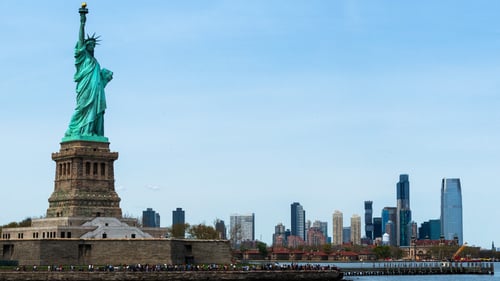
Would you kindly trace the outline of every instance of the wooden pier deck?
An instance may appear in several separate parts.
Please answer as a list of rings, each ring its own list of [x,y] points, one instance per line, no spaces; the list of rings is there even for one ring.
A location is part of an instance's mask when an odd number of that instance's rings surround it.
[[[451,274],[494,275],[494,264],[490,262],[432,262],[428,263],[424,262],[419,262],[417,263],[390,263],[370,264],[369,266],[351,267],[340,267],[345,276],[356,276],[379,275],[428,275]]]

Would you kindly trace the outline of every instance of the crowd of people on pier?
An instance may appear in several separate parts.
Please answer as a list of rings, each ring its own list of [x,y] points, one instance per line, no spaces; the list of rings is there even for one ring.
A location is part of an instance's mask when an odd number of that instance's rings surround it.
[[[33,265],[31,269],[33,271],[42,271],[42,270],[59,272],[68,271],[72,272],[76,271],[101,272],[147,272],[170,271],[282,271],[286,270],[303,271],[322,271],[339,270],[336,266],[332,265],[309,264],[287,263],[282,264],[275,262],[276,263],[254,264],[226,264],[222,265],[216,264],[182,264],[178,265],[166,264],[146,264],[118,265],[119,266],[111,265],[98,266],[91,264],[87,266],[76,266],[72,265],[68,266],[57,265],[51,265],[44,267]],[[15,271],[26,271],[31,270],[24,265],[15,267]]]

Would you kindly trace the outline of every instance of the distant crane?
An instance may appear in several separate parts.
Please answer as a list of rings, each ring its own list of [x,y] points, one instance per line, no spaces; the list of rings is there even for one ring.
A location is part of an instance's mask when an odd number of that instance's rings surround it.
[[[468,245],[466,241],[453,255],[452,258],[454,260],[459,260],[460,258],[460,254],[467,246]]]

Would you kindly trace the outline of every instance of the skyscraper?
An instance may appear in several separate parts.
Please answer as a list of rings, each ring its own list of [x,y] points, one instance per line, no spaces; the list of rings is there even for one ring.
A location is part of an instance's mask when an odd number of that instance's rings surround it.
[[[395,207],[384,207],[382,211],[382,234],[385,233],[387,233],[386,229],[386,225],[388,222],[389,221],[393,221],[391,222],[395,223],[397,219],[397,208]]]
[[[373,201],[364,201],[365,217],[365,233],[366,237],[370,240],[373,240],[373,229]]]
[[[382,218],[380,217],[374,217],[373,220],[373,230],[374,228],[373,235],[373,239],[382,238]]]
[[[406,174],[401,174],[399,181],[397,184],[397,211],[396,232],[397,246],[409,246],[411,237],[411,218],[410,201],[410,197],[409,176]]]
[[[440,239],[441,231],[441,224],[439,219],[433,219],[435,220],[431,220],[422,223],[420,229],[419,227],[418,235],[418,239],[422,240],[427,239],[434,240],[438,240]]]
[[[442,181],[441,194],[441,233],[445,239],[450,240],[454,239],[454,237],[458,237],[459,243],[460,245],[463,244],[463,231],[462,208],[462,200],[460,179],[456,178],[448,179],[444,178]]]
[[[275,226],[275,231],[273,235],[273,246],[282,247],[286,245],[287,244],[286,237],[286,229],[284,224],[280,223]]]
[[[333,216],[333,245],[342,245],[343,241],[343,213],[337,210],[335,210]]]
[[[312,223],[312,227],[310,228],[316,228],[320,230],[322,232],[326,240],[328,237],[328,223],[326,222],[324,222],[317,220]]]
[[[180,208],[176,208],[176,210],[172,211],[172,225],[181,224],[185,224],[185,211]]]
[[[320,246],[326,244],[326,238],[324,234],[319,227],[311,226],[307,231],[307,245],[312,246]]]
[[[391,220],[389,220],[385,225],[385,234],[387,234],[389,238],[389,245],[394,246],[396,246],[396,227],[395,223]]]
[[[351,228],[349,225],[348,227],[344,227],[343,230],[343,240],[342,242],[347,244],[351,242]]]
[[[241,242],[248,241],[255,241],[255,217],[254,213],[246,215],[241,215],[235,214],[230,216],[230,229],[231,239],[233,246],[238,247],[241,245]]]
[[[361,217],[358,215],[354,214],[351,218],[351,242],[356,245],[360,245],[361,243]]]
[[[291,235],[297,236],[301,237],[304,241],[306,240],[305,229],[305,212],[302,206],[297,202],[295,202],[291,204]]]
[[[160,215],[157,213],[151,208],[147,208],[147,209],[143,211],[142,222],[143,227],[160,227]]]
[[[175,208],[177,209],[172,211],[172,235],[177,238],[184,238],[185,236],[185,229],[186,231],[185,224],[185,211],[180,208]]]
[[[217,219],[215,223],[215,228],[218,233],[220,239],[227,239],[226,230],[225,222],[223,220]]]

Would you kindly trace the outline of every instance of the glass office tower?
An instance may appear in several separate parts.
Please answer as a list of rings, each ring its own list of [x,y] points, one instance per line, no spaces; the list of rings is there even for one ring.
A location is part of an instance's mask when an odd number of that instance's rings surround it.
[[[399,182],[397,184],[397,210],[396,233],[396,240],[397,246],[409,246],[411,237],[411,225],[410,194],[410,189],[409,176],[406,174],[401,174]]]
[[[459,243],[461,246],[463,243],[463,232],[462,209],[462,200],[460,179],[456,178],[448,179],[444,178],[442,181],[441,192],[441,233],[446,240],[451,240],[455,238],[453,237],[458,237]]]
[[[373,223],[373,201],[366,201],[364,202],[365,214],[365,236],[371,240],[373,240],[374,236],[373,235],[374,228]]]
[[[176,210],[172,211],[172,223],[173,225],[180,224],[185,224],[185,211],[181,208],[176,208]]]
[[[151,208],[147,208],[147,209],[143,211],[142,222],[143,227],[160,227],[160,215],[157,213]]]
[[[238,214],[234,214],[230,216],[230,232],[231,238],[232,243],[235,248],[239,248],[243,242],[250,241],[255,241],[255,213],[243,215]]]
[[[306,227],[305,226],[305,212],[302,206],[299,202],[295,202],[291,204],[291,235],[298,236],[302,238],[305,242],[306,237],[305,232]]]

